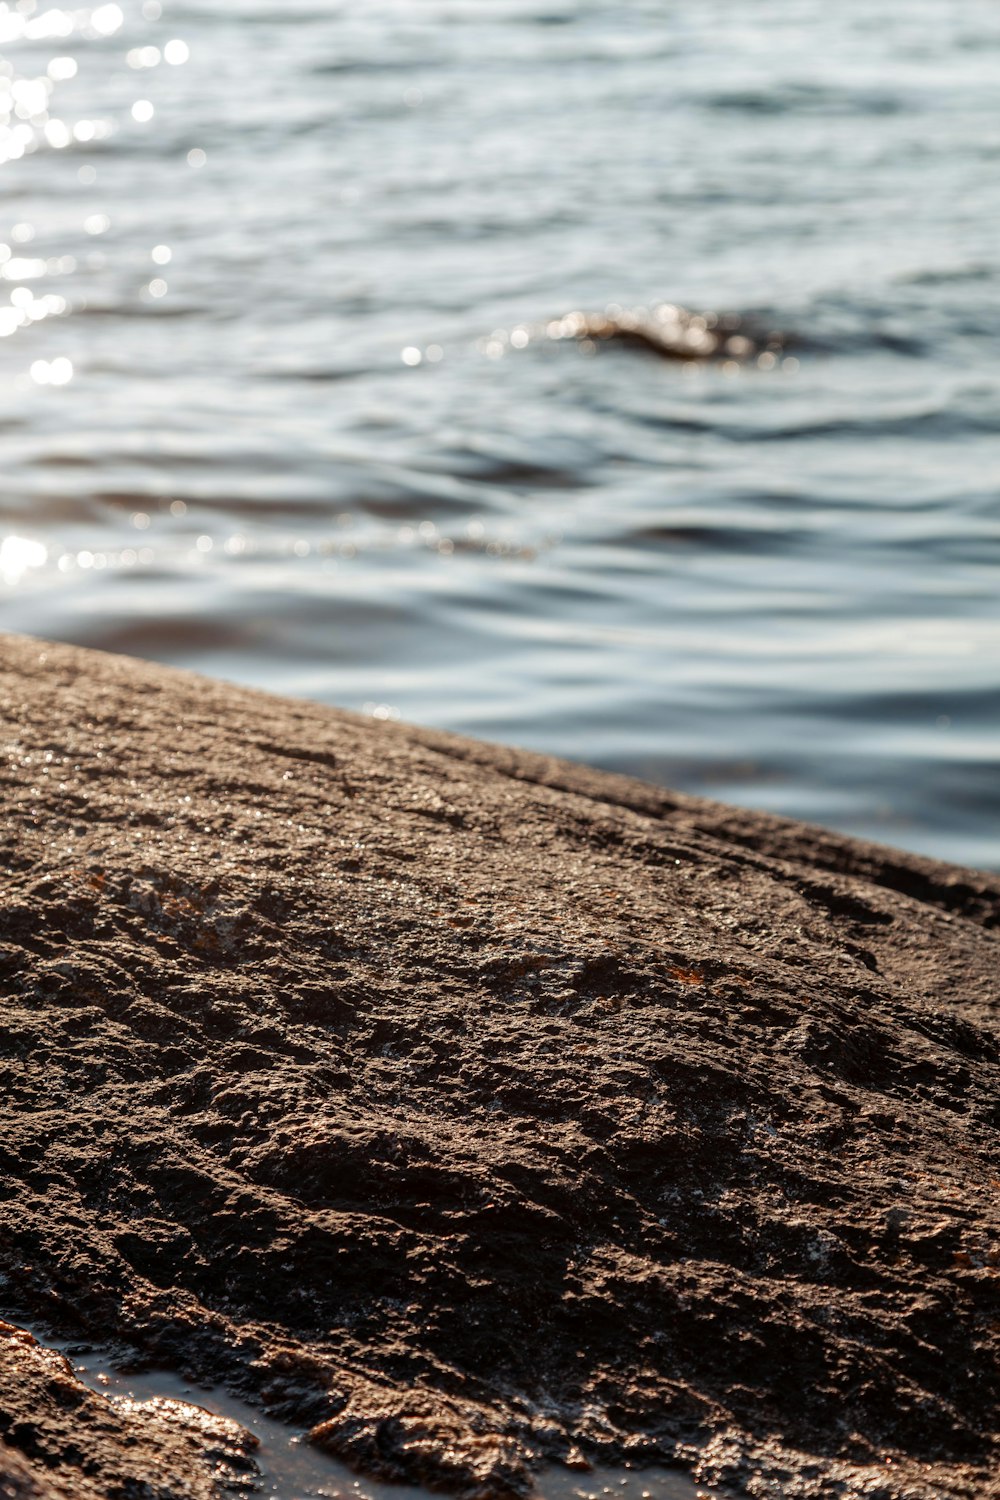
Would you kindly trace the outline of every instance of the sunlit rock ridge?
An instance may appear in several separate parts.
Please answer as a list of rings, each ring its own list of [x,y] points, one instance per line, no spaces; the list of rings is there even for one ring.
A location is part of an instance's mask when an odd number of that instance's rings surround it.
[[[4,783],[0,912],[2,1171],[0,1258],[7,1318],[119,1343],[123,1354],[230,1386],[367,1473],[479,1497],[525,1494],[539,1465],[671,1461],[737,1495],[996,1496],[1000,1257],[996,1235],[1000,881],[991,877],[529,754],[251,692],[124,659],[9,636],[0,642]],[[13,1384],[0,1382],[0,1429],[13,1485],[38,1458]],[[68,1440],[48,1466],[87,1464]]]

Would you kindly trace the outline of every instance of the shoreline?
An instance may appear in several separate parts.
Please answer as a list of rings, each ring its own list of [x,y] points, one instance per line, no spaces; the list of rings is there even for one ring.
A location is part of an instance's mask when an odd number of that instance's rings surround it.
[[[0,1205],[0,1272],[26,1312],[71,1336],[112,1339],[141,1362],[228,1386],[364,1473],[467,1495],[524,1495],[542,1465],[683,1463],[698,1481],[746,1493],[910,1497],[995,1495],[1000,1379],[1000,1246],[996,1228],[1000,879],[531,754],[280,698],[86,650],[0,637],[5,756],[0,974],[3,978],[4,1200]]]
[[[57,1370],[65,1404],[83,1408],[74,1436],[91,1458],[107,1436],[99,1419],[124,1410],[134,1419],[128,1447],[134,1449],[164,1437],[163,1427],[177,1426],[201,1442],[203,1453],[194,1444],[183,1454],[132,1453],[147,1465],[182,1462],[187,1476],[205,1459],[230,1471],[227,1477],[237,1490],[251,1482],[262,1500],[332,1500],[349,1492],[352,1500],[432,1500],[433,1492],[424,1488],[367,1480],[329,1454],[306,1441],[306,1434],[268,1418],[259,1407],[230,1395],[224,1388],[198,1386],[164,1370],[120,1369],[121,1351],[88,1342],[60,1341],[47,1336],[42,1328],[25,1329],[0,1318],[0,1363],[15,1363],[35,1423],[51,1416],[37,1387],[31,1391],[31,1375],[39,1369]],[[727,1500],[721,1491],[709,1491],[678,1471],[626,1469],[547,1470],[534,1476],[536,1500],[600,1500],[613,1489],[617,1500]],[[112,1441],[102,1456],[112,1469],[121,1458]],[[3,1488],[3,1463],[11,1454],[0,1450],[0,1495],[9,1500]],[[95,1403],[88,1392],[103,1398]]]

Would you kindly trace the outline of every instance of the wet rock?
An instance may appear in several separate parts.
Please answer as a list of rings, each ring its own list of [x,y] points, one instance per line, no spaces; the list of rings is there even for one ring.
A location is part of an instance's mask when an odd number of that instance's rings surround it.
[[[0,1443],[0,1500],[58,1500],[58,1493],[48,1481],[47,1477],[34,1471],[28,1461],[17,1450]]]
[[[679,1461],[748,1493],[995,1496],[1000,1337],[998,964],[1000,880],[532,755],[260,695],[117,658],[8,638],[0,642],[4,798],[0,826],[0,1271],[8,1311],[120,1343],[124,1353],[247,1393],[364,1469],[476,1495],[521,1493],[539,1460]]]
[[[97,1395],[78,1380],[62,1355],[38,1345],[31,1335],[11,1325],[0,1322],[0,1500],[102,1500],[109,1496],[142,1496],[149,1500],[220,1500],[223,1495],[251,1492],[255,1469],[251,1458],[257,1439],[236,1424],[181,1401],[159,1399],[143,1402]]]

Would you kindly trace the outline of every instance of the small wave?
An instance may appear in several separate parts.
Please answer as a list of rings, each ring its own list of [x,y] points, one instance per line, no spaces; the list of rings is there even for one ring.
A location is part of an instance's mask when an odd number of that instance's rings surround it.
[[[394,58],[346,57],[324,60],[313,65],[309,71],[312,75],[321,77],[334,76],[401,74],[412,77],[416,69],[442,68],[447,66],[450,60],[444,53],[436,56],[427,55],[417,58],[410,56]]]
[[[600,313],[575,310],[542,323],[520,325],[511,330],[498,330],[480,342],[481,349],[489,355],[527,348],[530,344],[548,341],[578,341],[591,353],[610,342],[637,348],[669,360],[685,362],[716,360],[740,362],[756,361],[766,368],[774,365],[792,341],[788,334],[768,329],[753,318],[737,313],[695,312],[670,302],[648,307],[625,308],[611,303]]]
[[[74,306],[73,315],[76,320],[97,320],[105,318],[119,320],[175,320],[189,318],[217,321],[225,317],[216,306],[174,303],[165,303],[155,307],[124,299],[110,303],[80,302]]]
[[[967,265],[936,269],[930,268],[901,274],[896,278],[898,283],[902,285],[931,287],[966,282],[975,282],[995,280],[997,273],[997,266],[976,262]]]
[[[52,451],[40,454],[34,458],[34,467],[41,468],[75,469],[77,468],[90,469],[103,467],[106,461],[106,455],[100,452],[82,453]]]
[[[313,384],[332,384],[359,379],[370,372],[365,367],[359,366],[319,366],[315,367],[289,368],[276,369],[264,367],[258,372],[261,377],[274,382],[299,382]]]
[[[761,553],[771,555],[792,550],[802,539],[802,534],[784,526],[779,532],[772,526],[748,527],[722,523],[717,525],[690,523],[639,526],[611,539],[611,545],[619,545],[671,549],[685,547],[695,547],[705,550],[713,549],[750,555]]]
[[[324,496],[315,499],[279,494],[272,496],[250,493],[194,493],[187,488],[174,486],[170,492],[174,504],[182,503],[186,511],[194,514],[231,516],[238,520],[293,519],[312,519],[327,512],[332,507],[329,498]],[[96,490],[89,498],[112,511],[124,513],[157,511],[164,503],[161,495],[138,489]]]
[[[850,439],[897,438],[918,439],[930,443],[995,432],[996,420],[987,411],[980,415],[949,407],[919,407],[909,411],[888,413],[875,409],[863,415],[854,414],[784,422],[768,426],[756,421],[753,425],[727,422],[711,411],[702,418],[688,410],[666,411],[653,414],[631,413],[631,420],[648,428],[691,433],[710,433],[733,444],[754,445],[820,439]]]
[[[978,282],[992,279],[994,272],[988,267],[978,264],[953,271],[926,271],[897,275],[889,285],[878,284],[869,292],[860,289],[823,295],[791,312],[796,347],[812,352],[851,357],[881,351],[913,359],[941,359],[948,351],[953,355],[961,344],[994,342],[1000,332],[1000,322],[994,302],[975,292]],[[931,295],[931,289],[954,286],[954,296]]]
[[[881,116],[903,112],[906,102],[897,95],[877,90],[837,90],[814,84],[797,84],[769,90],[748,88],[721,91],[700,101],[705,106],[715,111],[740,113],[761,116],[777,116],[796,113]]]
[[[996,431],[996,416],[988,411],[978,414],[967,409],[948,406],[934,407],[920,406],[908,411],[886,412],[875,409],[865,414],[779,424],[771,427],[757,426],[751,428],[714,423],[714,429],[733,441],[762,443],[819,438],[895,438],[918,439],[926,442],[947,440]]]
[[[434,453],[433,468],[426,471],[435,475],[448,474],[458,478],[474,480],[478,484],[494,485],[502,487],[527,487],[544,490],[576,490],[589,487],[592,482],[581,464],[562,465],[475,449],[471,447],[458,447]],[[411,466],[418,472],[425,472],[425,465],[418,464]]]

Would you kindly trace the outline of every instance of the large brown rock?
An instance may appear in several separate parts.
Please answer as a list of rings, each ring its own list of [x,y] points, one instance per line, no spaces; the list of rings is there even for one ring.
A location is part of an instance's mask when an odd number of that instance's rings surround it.
[[[1000,1344],[998,939],[1000,880],[522,753],[289,702],[112,657],[10,638],[0,641],[3,772],[0,921],[0,1259],[9,1311],[118,1341],[148,1358],[250,1394],[368,1471],[474,1492],[517,1491],[535,1460],[678,1457],[755,1494],[770,1476],[784,1495],[995,1496]]]

